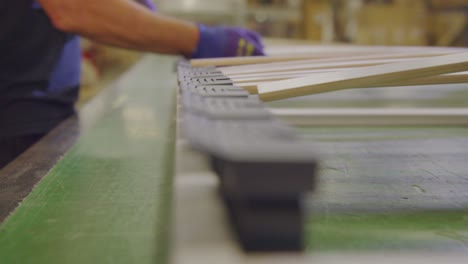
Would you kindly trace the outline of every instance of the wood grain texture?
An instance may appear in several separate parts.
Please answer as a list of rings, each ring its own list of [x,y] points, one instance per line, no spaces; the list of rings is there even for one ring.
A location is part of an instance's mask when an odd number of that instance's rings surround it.
[[[156,56],[148,56],[119,81],[120,88],[116,98],[108,98],[110,108],[105,108],[106,114],[99,118],[89,130],[81,136],[77,143],[47,175],[0,228],[0,263],[167,263],[168,247],[168,227],[173,163],[175,92],[176,78],[171,67],[177,58]]]
[[[268,101],[300,96],[331,91],[383,84],[433,76],[450,73],[468,71],[468,53],[460,53],[458,54],[433,57],[414,60],[360,68],[346,71],[318,74],[308,77],[299,78],[261,84],[257,87],[262,100]]]

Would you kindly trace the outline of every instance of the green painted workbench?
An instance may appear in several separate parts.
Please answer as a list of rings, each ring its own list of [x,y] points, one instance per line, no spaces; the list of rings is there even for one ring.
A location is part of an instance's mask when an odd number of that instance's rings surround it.
[[[73,146],[39,183],[32,192],[0,227],[0,264],[15,263],[164,263],[168,255],[168,242],[172,181],[174,139],[176,80],[174,71],[175,57],[147,56],[114,85],[80,111],[79,129],[81,134]],[[76,128],[78,120],[73,118],[66,126]],[[61,133],[67,133],[66,128],[62,128]]]

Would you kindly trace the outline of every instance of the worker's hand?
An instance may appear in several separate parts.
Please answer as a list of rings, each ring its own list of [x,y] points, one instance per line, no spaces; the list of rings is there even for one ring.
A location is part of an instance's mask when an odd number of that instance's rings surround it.
[[[214,27],[210,27],[205,25],[199,24],[198,27],[200,34],[199,42],[195,51],[191,57],[196,58],[232,57],[237,56],[259,56],[264,55],[263,46],[260,35],[253,31],[244,28],[234,27],[226,27],[222,26]]]
[[[157,9],[155,3],[151,0],[137,0],[135,1],[141,4],[149,9],[153,11],[156,11]]]

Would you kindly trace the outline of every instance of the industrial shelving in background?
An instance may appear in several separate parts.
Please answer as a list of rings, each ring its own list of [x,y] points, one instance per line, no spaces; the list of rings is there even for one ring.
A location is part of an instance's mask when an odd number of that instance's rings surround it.
[[[370,45],[466,46],[468,42],[467,23],[468,0],[220,0],[216,1],[200,0],[156,0],[161,12],[167,14],[199,22],[210,24],[221,24],[245,26],[260,32],[265,37],[296,39],[304,39],[324,43],[339,42]]]
[[[324,42],[342,42],[366,45],[383,45],[454,46],[468,46],[467,26],[468,22],[468,0],[337,0],[304,0],[303,16],[304,38]]]

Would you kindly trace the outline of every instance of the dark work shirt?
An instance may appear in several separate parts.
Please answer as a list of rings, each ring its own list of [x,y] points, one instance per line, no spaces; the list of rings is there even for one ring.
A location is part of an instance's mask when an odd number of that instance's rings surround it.
[[[79,82],[79,46],[78,39],[74,36],[60,31],[55,28],[43,10],[34,6],[33,0],[0,0],[0,138],[46,133],[66,118],[74,113],[74,103],[77,98]]]

